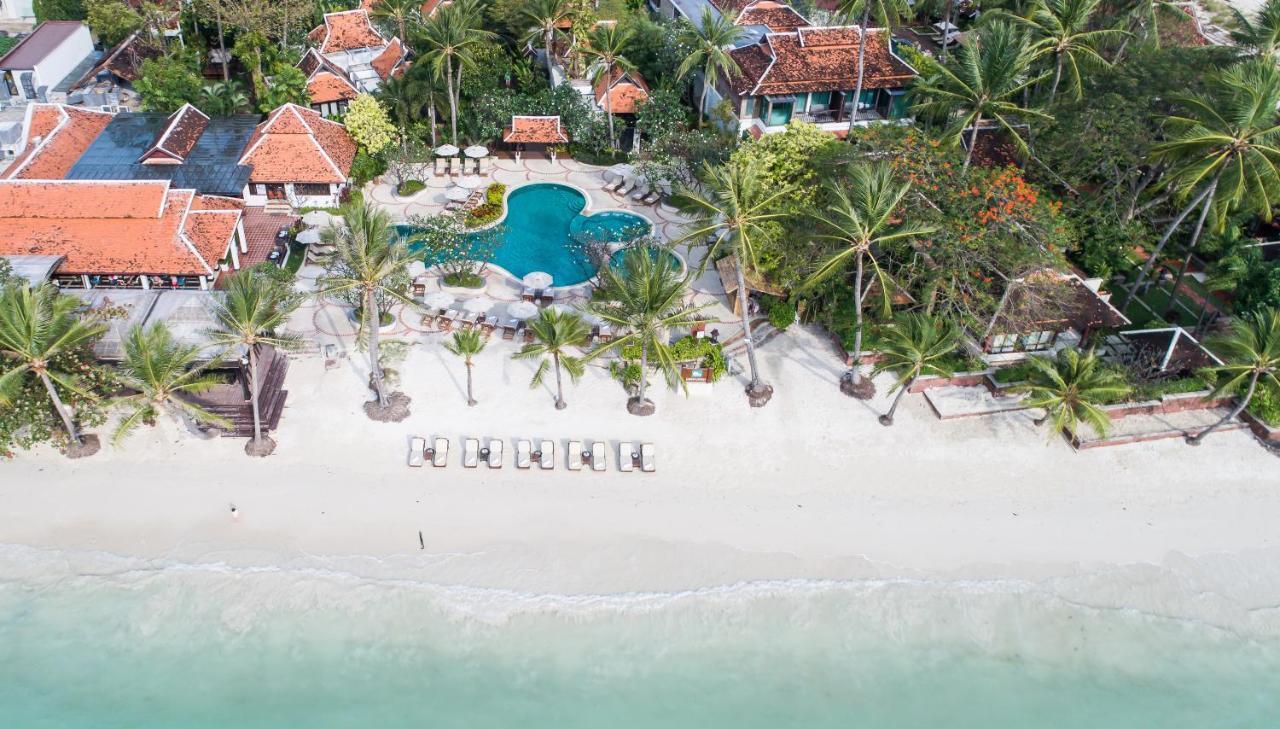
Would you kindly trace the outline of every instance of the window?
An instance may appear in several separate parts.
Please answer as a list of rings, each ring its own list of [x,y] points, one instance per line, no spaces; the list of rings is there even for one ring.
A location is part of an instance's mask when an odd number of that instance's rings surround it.
[[[301,196],[326,196],[330,194],[330,187],[328,183],[321,184],[297,183],[293,186],[295,194]]]
[[[992,336],[990,341],[989,352],[993,354],[1001,354],[1016,351],[1017,339],[1017,335],[1009,334],[998,334]]]
[[[769,114],[766,122],[768,126],[784,126],[790,122],[794,106],[794,98],[783,100],[771,100]]]
[[[831,100],[831,92],[816,92],[810,94],[809,108],[812,110],[825,110],[829,108]]]
[[[1037,351],[1047,349],[1052,345],[1056,337],[1056,333],[1052,331],[1040,331],[1027,334],[1022,336],[1020,344],[1024,351]]]
[[[988,352],[992,354],[1002,354],[1021,351],[1029,352],[1046,350],[1051,347],[1056,339],[1056,332],[1049,330],[1044,330],[1025,334],[997,334],[991,336]]]
[[[766,115],[766,108],[767,100],[763,97],[756,97],[755,100],[753,117],[760,119],[764,119]]]

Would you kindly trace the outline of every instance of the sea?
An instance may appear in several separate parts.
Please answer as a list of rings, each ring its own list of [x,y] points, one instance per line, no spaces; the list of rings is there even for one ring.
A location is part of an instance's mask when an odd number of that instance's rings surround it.
[[[0,726],[12,729],[211,727],[653,728],[775,728],[1188,729],[1280,727],[1280,633],[1275,606],[1239,605],[1177,578],[1186,610],[1172,610],[1167,586],[1154,589],[1150,570],[1088,576],[1085,581],[871,579],[757,581],[676,591],[617,594],[555,594],[440,584],[293,560],[285,566],[141,559],[0,545]],[[1145,608],[1124,607],[1126,589],[1140,595]]]

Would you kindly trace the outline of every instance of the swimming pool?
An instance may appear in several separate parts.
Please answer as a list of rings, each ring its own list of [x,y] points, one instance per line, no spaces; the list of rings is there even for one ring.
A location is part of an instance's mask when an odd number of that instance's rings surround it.
[[[544,271],[552,276],[554,286],[569,286],[584,282],[594,275],[595,269],[583,243],[593,241],[623,243],[652,232],[652,224],[641,216],[624,211],[607,211],[583,215],[587,200],[582,192],[570,186],[553,183],[535,183],[512,190],[507,196],[507,216],[497,229],[498,241],[489,261],[518,278],[534,271]],[[482,233],[472,233],[477,239]]]

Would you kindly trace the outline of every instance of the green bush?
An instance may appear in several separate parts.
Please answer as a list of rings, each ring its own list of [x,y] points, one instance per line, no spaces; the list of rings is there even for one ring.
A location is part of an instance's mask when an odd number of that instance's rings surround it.
[[[359,188],[386,171],[386,162],[379,157],[368,154],[364,149],[360,149],[352,162],[350,173],[354,186]]]
[[[1201,391],[1209,389],[1208,385],[1197,376],[1186,377],[1136,383],[1128,399],[1134,401],[1156,400],[1167,395],[1181,394]]]
[[[472,228],[483,226],[498,220],[503,215],[506,186],[501,183],[493,183],[487,189],[484,203],[469,211],[466,216],[465,226]]]
[[[1021,362],[1010,366],[996,368],[993,374],[993,377],[997,383],[1004,384],[1026,381],[1033,367],[1028,362]]]
[[[630,361],[622,362],[615,360],[610,363],[610,373],[612,378],[620,382],[629,394],[635,392],[639,385],[641,377],[641,369],[639,361]]]
[[[1272,427],[1280,427],[1280,387],[1267,383],[1263,383],[1257,388],[1248,408],[1249,412]]]
[[[452,272],[447,274],[442,278],[445,285],[454,287],[477,288],[483,288],[485,284],[484,278],[476,273],[468,272]]]
[[[721,345],[704,338],[686,337],[675,342],[671,347],[673,358],[678,362],[697,362],[699,366],[710,371],[711,375],[711,381],[716,381],[728,370]]]
[[[778,297],[768,296],[760,296],[761,307],[762,307],[770,324],[779,331],[784,331],[796,320],[796,309],[790,301]]]
[[[403,197],[407,197],[423,190],[426,186],[422,181],[416,180],[406,180],[401,184],[397,190],[397,194]]]

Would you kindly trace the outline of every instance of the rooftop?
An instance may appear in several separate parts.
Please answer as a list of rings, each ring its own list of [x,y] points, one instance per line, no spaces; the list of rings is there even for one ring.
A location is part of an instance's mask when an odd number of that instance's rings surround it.
[[[723,13],[734,14],[736,24],[744,26],[753,25],[763,26],[774,32],[787,32],[812,25],[806,18],[789,5],[771,0],[711,0],[712,4]]]
[[[124,311],[123,317],[109,320],[107,330],[94,344],[94,355],[98,360],[118,361],[123,358],[123,339],[134,326],[147,328],[163,321],[179,344],[202,347],[201,358],[212,358],[220,348],[209,343],[208,331],[216,326],[216,307],[224,293],[215,291],[183,290],[90,289],[69,291],[94,309],[111,308]]]
[[[73,35],[80,29],[86,27],[81,21],[44,21],[0,59],[0,69],[32,69],[62,43]]]
[[[57,104],[33,103],[27,106],[25,125],[25,147],[3,174],[4,179],[61,179],[66,177],[77,161],[113,119],[108,113]]]
[[[252,166],[251,182],[342,183],[346,181],[357,151],[356,145],[342,124],[324,118],[313,110],[289,103],[273,111],[254,131],[240,162]]]
[[[321,53],[330,53],[356,50],[387,45],[387,41],[372,24],[368,11],[363,9],[345,11],[325,14],[323,25],[317,27],[308,34],[308,38],[317,44]]]
[[[511,125],[504,129],[503,141],[509,143],[558,144],[568,143],[568,137],[562,128],[559,116],[513,116]]]
[[[595,86],[594,93],[596,101],[600,108],[614,114],[634,114],[647,99],[649,90],[646,82],[638,72],[628,72],[615,65],[608,74],[603,74]]]
[[[735,93],[749,96],[849,90],[855,87],[857,80],[860,31],[856,26],[823,28],[806,28],[787,33],[768,33],[757,44],[736,48],[730,52],[743,71],[731,81]],[[868,28],[863,87],[869,89],[902,87],[916,76],[916,72],[892,51],[889,30]]]

